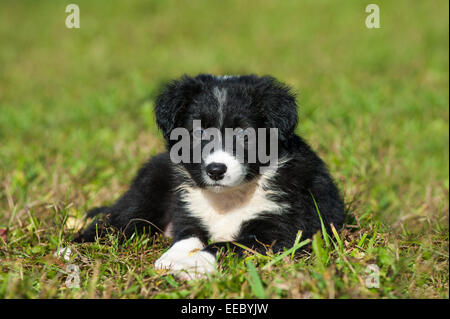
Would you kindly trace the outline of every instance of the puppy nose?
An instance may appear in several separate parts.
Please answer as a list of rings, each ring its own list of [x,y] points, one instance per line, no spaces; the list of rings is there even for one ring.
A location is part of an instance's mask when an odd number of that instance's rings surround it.
[[[213,163],[215,162],[212,163],[207,165],[206,168],[206,172],[208,176],[212,179],[216,181],[223,179],[224,175],[225,174],[227,170],[227,166],[223,164],[219,163]]]

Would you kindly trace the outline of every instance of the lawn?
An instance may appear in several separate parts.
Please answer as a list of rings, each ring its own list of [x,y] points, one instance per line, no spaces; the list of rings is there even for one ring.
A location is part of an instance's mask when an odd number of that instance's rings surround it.
[[[449,298],[449,1],[379,1],[381,29],[367,29],[365,1],[182,1],[108,1],[0,1],[0,298],[392,298]],[[73,245],[71,240],[85,211],[90,207],[111,203],[126,189],[139,166],[149,157],[163,150],[163,140],[154,123],[153,105],[156,95],[163,82],[186,73],[193,75],[201,72],[219,74],[270,74],[289,84],[298,95],[300,122],[297,132],[306,139],[326,162],[341,191],[348,210],[347,224],[341,232],[330,237],[318,233],[312,240],[312,250],[299,255],[291,254],[298,246],[281,255],[262,256],[250,254],[243,261],[229,255],[221,261],[219,273],[206,280],[186,282],[155,270],[152,263],[169,247],[170,239],[137,236],[120,246],[113,235],[102,242]],[[81,26],[78,30],[65,28],[66,5],[74,2],[80,6]],[[55,252],[62,247],[71,247],[70,261],[55,257]],[[379,270],[379,287],[367,285],[368,280],[375,268]],[[74,268],[79,270],[79,288],[73,285]]]

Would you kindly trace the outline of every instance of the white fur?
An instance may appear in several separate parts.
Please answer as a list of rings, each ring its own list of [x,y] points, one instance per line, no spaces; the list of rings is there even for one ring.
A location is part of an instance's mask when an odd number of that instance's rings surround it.
[[[197,237],[192,237],[187,239],[181,240],[177,242],[156,261],[155,264],[156,268],[165,269],[170,269],[172,263],[182,259],[188,257],[190,252],[194,250],[200,250],[204,248],[203,244]]]
[[[171,223],[169,223],[164,230],[163,235],[166,237],[172,237],[173,235],[173,224]]]
[[[223,122],[223,106],[226,102],[227,96],[227,90],[223,88],[221,89],[217,88],[219,87],[214,87],[213,89],[213,93],[218,102],[218,107],[219,123],[219,127],[222,126]]]
[[[221,163],[227,166],[227,170],[223,178],[219,181],[215,181],[208,177],[205,173],[203,177],[207,184],[218,184],[224,186],[234,186],[238,185],[242,182],[245,177],[246,173],[245,167],[239,162],[237,158],[230,154],[222,150],[214,152],[206,157],[205,162],[205,166],[211,163]]]
[[[187,208],[192,215],[200,219],[203,225],[209,232],[213,241],[230,241],[234,240],[240,229],[243,222],[258,217],[262,212],[281,213],[285,207],[281,204],[273,201],[268,196],[277,192],[267,188],[270,179],[274,177],[277,167],[273,167],[265,172],[256,182],[244,184],[230,189],[224,188],[224,190],[215,193],[211,190],[206,190],[188,186],[182,187],[185,191],[182,198],[185,203]]]
[[[216,268],[216,261],[214,256],[210,252],[201,251],[204,247],[203,243],[196,237],[192,237],[177,242],[155,262],[155,269],[167,269],[172,271],[176,275],[182,279],[187,280],[204,277],[207,274],[213,272]]]
[[[221,76],[216,76],[217,79],[224,80],[230,79],[238,77],[237,75],[223,75]]]

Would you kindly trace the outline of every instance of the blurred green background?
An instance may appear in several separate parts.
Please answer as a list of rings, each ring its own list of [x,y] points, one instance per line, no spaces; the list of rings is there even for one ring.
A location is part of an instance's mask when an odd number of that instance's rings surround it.
[[[77,1],[81,15],[81,29],[67,29],[65,8],[69,1],[2,1],[0,15],[0,180],[17,179],[20,200],[30,200],[28,187],[39,187],[33,196],[38,196],[53,179],[77,189],[95,181],[120,180],[124,185],[144,158],[162,149],[160,143],[151,140],[156,133],[151,102],[143,104],[142,99],[154,96],[163,82],[186,73],[192,75],[203,72],[217,74],[270,74],[289,84],[298,94],[300,121],[298,130],[323,156],[344,190],[351,192],[353,187],[365,191],[364,200],[373,202],[369,209],[390,219],[416,212],[429,196],[434,196],[440,187],[448,188],[448,1],[380,1],[381,29],[368,29],[365,25],[365,1],[290,1],[123,1],[112,4],[108,1]],[[81,185],[68,182],[71,178],[83,180]],[[95,174],[108,175],[95,180]],[[3,196],[2,212],[7,207]]]
[[[443,226],[448,254],[449,126],[448,64],[449,46],[448,1],[376,1],[380,8],[381,29],[367,29],[365,6],[374,1],[100,1],[1,1],[0,7],[0,225],[11,227],[25,207],[40,217],[48,215],[50,205],[69,208],[79,215],[88,207],[113,201],[125,189],[136,170],[145,159],[163,149],[162,139],[155,125],[152,106],[159,87],[166,81],[184,74],[211,73],[218,75],[254,73],[260,75],[270,74],[291,86],[298,95],[300,122],[297,132],[306,139],[327,163],[354,215],[360,218],[370,215],[396,233],[403,230],[424,236]],[[81,13],[81,29],[65,28],[66,5],[73,2],[79,5]]]

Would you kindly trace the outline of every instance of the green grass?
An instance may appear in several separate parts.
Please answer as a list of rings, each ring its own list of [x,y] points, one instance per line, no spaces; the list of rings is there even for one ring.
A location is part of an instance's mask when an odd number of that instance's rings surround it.
[[[115,1],[79,1],[82,28],[70,31],[64,27],[66,1],[0,1],[0,230],[8,229],[0,238],[0,298],[258,298],[449,298],[449,188],[448,1],[379,1],[382,28],[368,30],[364,24],[366,3],[359,1],[188,1],[181,7],[176,1]],[[167,239],[141,236],[119,246],[114,236],[93,244],[71,245],[74,223],[90,207],[112,202],[124,191],[141,163],[163,149],[162,138],[155,126],[152,108],[156,92],[163,82],[186,73],[195,74],[202,72],[221,74],[270,74],[291,85],[298,94],[300,121],[298,131],[326,161],[342,192],[350,213],[347,225],[341,233],[324,238],[319,232],[312,240],[310,253],[292,254],[306,243],[299,236],[294,247],[282,254],[265,256],[250,254],[243,261],[229,255],[221,261],[219,273],[204,281],[185,282],[155,271],[153,264],[170,243]],[[380,270],[380,288],[366,288],[366,266],[376,264]],[[80,288],[66,288],[67,264],[76,264],[80,270]],[[57,248],[69,246],[72,250],[72,260],[67,262],[53,257]]]

